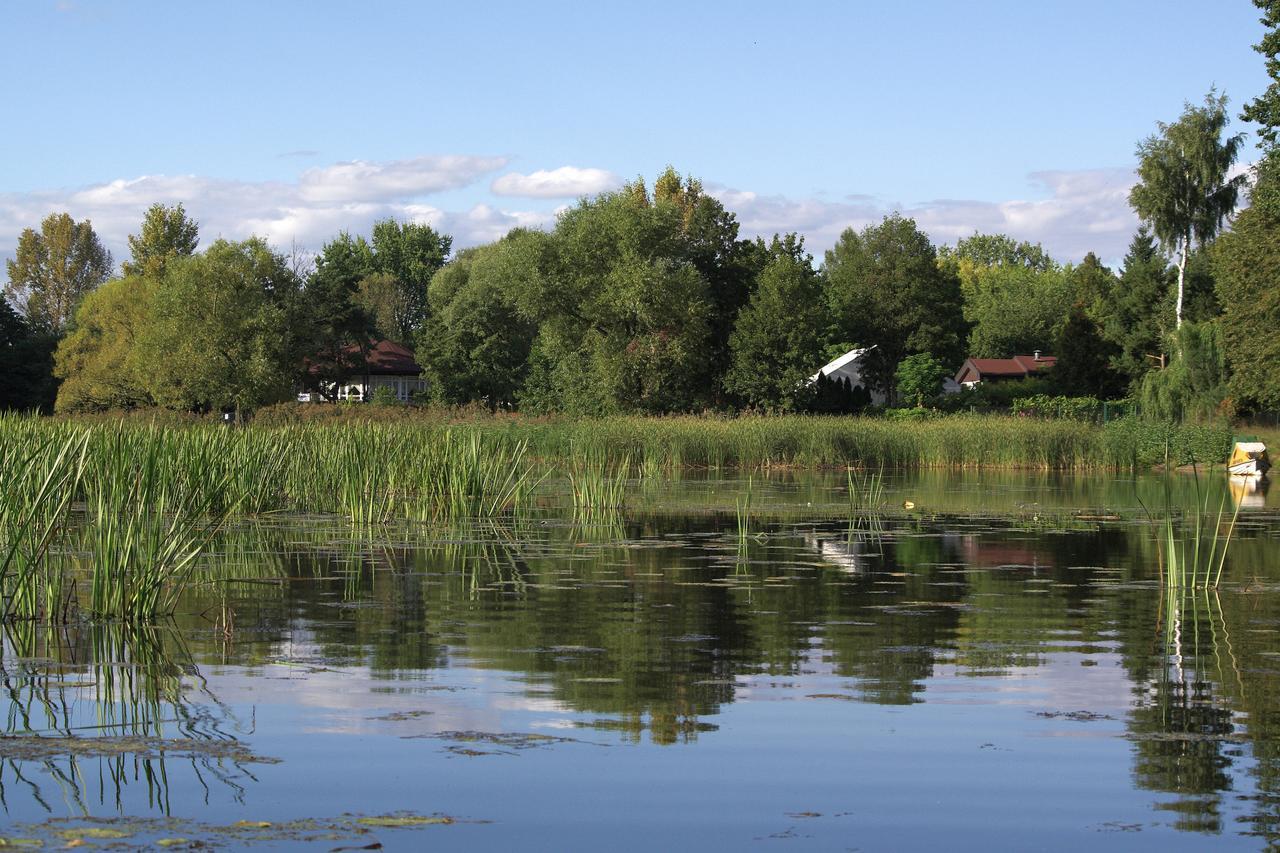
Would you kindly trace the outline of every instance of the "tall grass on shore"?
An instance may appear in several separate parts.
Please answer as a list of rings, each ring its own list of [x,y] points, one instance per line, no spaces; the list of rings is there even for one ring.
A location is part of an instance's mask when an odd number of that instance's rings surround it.
[[[623,513],[633,464],[649,478],[684,467],[755,471],[796,467],[839,466],[858,469],[1003,467],[1048,470],[1137,470],[1152,465],[1168,447],[1170,464],[1225,456],[1231,432],[1222,426],[1171,427],[1119,420],[1102,427],[1076,421],[964,415],[905,422],[859,417],[610,417],[594,419],[534,419],[499,415],[453,420],[438,417],[388,422],[303,423],[230,429],[205,423],[158,425],[139,420],[60,420],[0,414],[0,619],[64,620],[78,606],[103,617],[144,621],[170,610],[212,533],[233,516],[285,512],[337,514],[362,527],[393,521],[431,523],[518,516],[534,505],[540,472],[562,471],[569,479],[577,522],[617,524]],[[851,511],[883,500],[876,477],[851,482]],[[1189,575],[1205,584],[1204,553],[1221,554],[1211,546],[1177,558],[1200,567]],[[75,582],[86,575],[91,582],[84,602]]]
[[[526,442],[533,457],[553,465],[591,454],[640,460],[645,472],[677,468],[744,469],[854,467],[866,470],[904,468],[1010,468],[1069,471],[1113,470],[1132,471],[1151,467],[1163,461],[1165,446],[1171,447],[1173,464],[1227,456],[1232,432],[1224,425],[1163,425],[1124,418],[1101,426],[1085,422],[988,415],[956,415],[906,422],[870,417],[791,416],[698,417],[692,416],[652,417],[622,416],[592,419],[496,417],[466,421],[454,427]]]
[[[1226,457],[1232,432],[1225,424],[1169,425],[1124,418],[1100,425],[1079,421],[996,415],[959,414],[904,421],[877,417],[789,416],[696,416],[571,418],[405,410],[389,420],[373,416],[383,409],[301,405],[264,414],[247,429],[226,430],[210,424],[171,424],[163,430],[202,435],[228,463],[241,461],[236,489],[262,491],[261,502],[268,503],[283,490],[293,503],[317,510],[310,498],[329,489],[324,476],[332,461],[332,443],[345,434],[374,445],[390,434],[403,438],[402,449],[415,452],[449,432],[461,436],[479,435],[487,448],[525,445],[529,459],[561,468],[582,457],[601,456],[615,462],[630,458],[646,476],[679,468],[750,469],[813,467],[853,467],[865,470],[904,468],[1013,468],[1062,471],[1139,470],[1162,463],[1168,446],[1172,464]],[[30,433],[83,428],[79,422],[8,418],[0,435],[21,425]],[[284,475],[254,476],[259,467],[285,467]],[[136,413],[129,421],[147,425],[148,413]],[[86,423],[113,424],[101,416]],[[333,411],[332,417],[310,416]]]

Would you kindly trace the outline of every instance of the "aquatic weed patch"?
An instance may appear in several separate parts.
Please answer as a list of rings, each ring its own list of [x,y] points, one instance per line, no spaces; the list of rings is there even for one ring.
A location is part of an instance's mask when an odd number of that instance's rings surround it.
[[[351,849],[379,849],[379,833],[399,834],[424,831],[461,824],[482,824],[488,821],[461,818],[441,813],[424,814],[405,810],[383,814],[350,813],[330,818],[304,818],[288,820],[245,819],[223,824],[173,817],[157,818],[135,817],[59,817],[39,823],[17,824],[14,835],[0,838],[0,847],[23,848],[101,846],[134,849],[153,846],[171,849],[195,849],[211,847],[240,847],[274,846],[281,843],[352,843]]]

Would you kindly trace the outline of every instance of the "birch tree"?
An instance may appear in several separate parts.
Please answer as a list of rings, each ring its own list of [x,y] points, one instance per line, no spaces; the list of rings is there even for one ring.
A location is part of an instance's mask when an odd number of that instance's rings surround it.
[[[1193,245],[1204,245],[1211,241],[1236,206],[1239,192],[1246,179],[1244,175],[1227,177],[1236,160],[1244,135],[1238,134],[1223,138],[1223,132],[1229,120],[1226,109],[1227,97],[1210,90],[1202,107],[1186,104],[1182,116],[1173,124],[1158,123],[1159,132],[1140,142],[1137,148],[1139,181],[1130,192],[1129,201],[1140,218],[1148,223],[1165,250],[1174,257],[1177,270],[1177,289],[1175,307],[1175,325],[1180,328],[1183,318],[1184,284],[1188,255]]]

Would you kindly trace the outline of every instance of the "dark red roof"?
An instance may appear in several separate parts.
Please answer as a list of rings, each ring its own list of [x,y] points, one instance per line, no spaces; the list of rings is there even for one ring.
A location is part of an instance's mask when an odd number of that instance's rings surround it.
[[[373,375],[419,375],[423,371],[415,359],[412,351],[400,344],[387,340],[382,340],[374,343],[367,357],[367,372]]]
[[[1056,362],[1056,357],[1049,355],[1017,355],[1011,358],[1005,359],[971,358],[966,360],[956,377],[957,382],[973,381],[988,378],[1026,377],[1037,371],[1052,367]]]
[[[389,340],[371,341],[364,370],[358,369],[360,351],[356,345],[345,346],[341,351],[341,361],[354,368],[353,375],[405,375],[418,376],[423,372],[411,350],[400,344]],[[308,358],[307,371],[315,375],[319,367]]]

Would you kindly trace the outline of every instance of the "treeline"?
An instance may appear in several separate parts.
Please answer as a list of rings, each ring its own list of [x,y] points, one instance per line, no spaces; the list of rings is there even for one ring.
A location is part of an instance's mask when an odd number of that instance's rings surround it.
[[[68,412],[158,406],[181,410],[248,409],[290,398],[300,389],[330,389],[361,372],[362,349],[380,337],[410,344],[426,373],[431,401],[583,414],[679,412],[721,409],[808,411],[831,408],[808,378],[826,361],[856,346],[876,345],[864,367],[869,382],[907,404],[930,404],[965,356],[1003,357],[1040,351],[1060,357],[1055,370],[992,397],[1046,393],[1114,398],[1140,392],[1151,371],[1176,370],[1176,270],[1145,225],[1135,236],[1118,275],[1090,254],[1079,264],[1059,264],[1038,246],[999,235],[976,235],[937,249],[911,219],[895,215],[859,231],[847,230],[818,266],[795,233],[765,241],[740,239],[736,217],[697,183],[668,169],[649,190],[641,181],[578,203],[547,232],[518,229],[496,242],[450,254],[451,239],[424,225],[379,221],[370,239],[341,233],[313,258],[285,257],[260,240],[218,241],[199,253],[197,228],[181,207],[152,206],[119,276],[106,280],[110,264],[88,225],[61,213],[22,235],[8,290],[26,312],[3,308],[8,407],[49,407]],[[1213,413],[1226,393],[1227,368],[1218,338],[1238,331],[1223,308],[1233,297],[1208,245],[1188,254],[1182,338],[1196,342],[1195,358],[1219,360],[1202,414]],[[30,256],[63,257],[86,272],[54,275],[51,263],[28,264]],[[1251,386],[1235,399],[1249,406],[1274,404]],[[77,250],[57,246],[68,223],[82,234]]]
[[[1117,272],[1090,253],[1077,264],[1056,262],[1040,245],[978,233],[951,246],[935,247],[912,219],[895,214],[861,230],[847,229],[817,265],[797,233],[743,240],[735,215],[693,179],[668,168],[649,188],[642,179],[574,205],[547,231],[516,229],[497,242],[452,253],[452,239],[425,225],[382,220],[367,238],[340,233],[313,258],[283,255],[259,239],[217,242],[198,253],[198,229],[181,205],[148,209],[120,278],[89,224],[58,213],[21,235],[0,309],[0,407],[85,411],[158,405],[178,410],[251,409],[309,390],[327,394],[363,370],[363,353],[379,337],[411,345],[427,376],[430,401],[577,414],[690,412],[703,410],[832,411],[864,406],[868,398],[807,381],[823,363],[857,346],[873,346],[863,369],[870,386],[903,405],[941,405],[942,381],[968,357],[1007,357],[1039,351],[1058,356],[1055,368],[1015,387],[988,388],[991,398],[1040,394],[1136,399],[1142,411],[1178,421],[1280,409],[1280,170],[1276,136],[1280,123],[1280,13],[1261,0],[1269,33],[1261,45],[1273,83],[1243,114],[1260,125],[1263,153],[1252,190],[1252,205],[1233,219],[1246,179],[1233,170],[1244,137],[1227,135],[1226,98],[1214,92],[1138,145],[1139,180],[1129,199],[1142,221]]]

